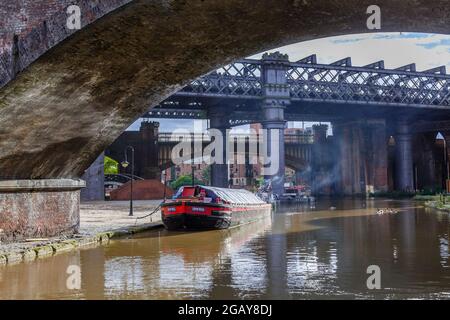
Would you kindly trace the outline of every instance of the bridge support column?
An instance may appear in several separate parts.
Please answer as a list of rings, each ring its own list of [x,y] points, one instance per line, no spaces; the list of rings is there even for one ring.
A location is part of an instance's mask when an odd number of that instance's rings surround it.
[[[138,155],[138,163],[140,160],[140,172],[135,172],[135,175],[138,175],[145,179],[155,179],[159,180],[161,176],[161,170],[159,166],[158,158],[159,152],[158,140],[159,128],[159,122],[145,121],[141,123],[140,132],[141,138],[138,147],[136,151],[141,152]]]
[[[395,172],[396,183],[395,181],[396,190],[410,192],[414,191],[413,164],[412,139],[412,135],[410,131],[410,127],[406,120],[400,120],[397,125],[397,133],[395,138],[396,144],[395,165],[396,173]]]
[[[368,170],[367,192],[384,192],[388,191],[388,141],[386,131],[386,125],[384,120],[374,120],[368,122],[368,140],[369,158],[367,172]]]
[[[334,123],[333,129],[336,142],[338,158],[338,164],[333,171],[333,173],[338,181],[338,193],[346,195],[364,194],[388,190],[388,162],[386,129],[385,120],[369,120],[364,121]]]
[[[339,183],[340,189],[337,193],[344,195],[351,195],[365,193],[365,168],[361,153],[362,133],[359,123],[349,123],[334,123],[334,135],[336,136],[337,144],[337,153],[339,158],[337,168],[334,179],[337,179]]]
[[[213,107],[208,110],[208,116],[210,120],[210,129],[215,129],[220,131],[222,140],[222,159],[221,163],[213,163],[211,166],[211,185],[217,187],[221,187],[225,188],[229,187],[229,166],[227,161],[228,141],[228,130],[230,127],[227,114],[225,108]]]
[[[328,125],[314,125],[313,128],[314,139],[314,143],[312,149],[312,161],[311,163],[313,180],[311,182],[311,188],[313,193],[318,195],[322,194],[329,194],[331,185],[330,174],[327,167],[327,157],[329,157],[329,150],[327,150],[327,135]]]
[[[444,146],[444,151],[445,157],[443,167],[443,171],[444,189],[448,192],[450,192],[450,150],[449,146],[450,142],[450,131],[443,131],[441,132],[444,138],[445,143]]]
[[[441,182],[438,186],[437,179],[437,172],[435,152],[436,132],[430,133],[424,133],[421,137],[420,142],[421,152],[418,153],[419,158],[418,167],[418,172],[417,176],[418,180],[416,183],[418,189],[435,190],[443,184]]]
[[[79,225],[79,213],[80,191],[85,185],[84,181],[80,180],[64,179],[50,179],[48,180],[8,180],[0,181],[0,241],[11,240],[17,240],[25,238],[42,237],[48,237],[60,235],[69,235],[77,232]]]
[[[220,163],[215,163],[211,165],[211,185],[217,187],[221,187],[225,188],[229,187],[229,169],[228,164],[226,158],[226,149],[227,151],[226,145],[228,140],[227,137],[227,128],[216,128],[222,133],[224,150],[223,151],[224,156],[223,163],[219,164]]]
[[[86,188],[81,190],[81,201],[97,201],[105,199],[104,176],[104,154],[103,152],[85,172],[81,178],[83,180],[86,182]]]
[[[264,141],[266,148],[266,155],[267,157],[265,163],[268,164],[264,169],[265,172],[270,174],[264,174],[264,180],[271,180],[272,192],[280,195],[284,192],[285,170],[285,150],[284,131],[286,123],[285,121],[274,121],[268,122],[268,121],[263,123],[263,129],[267,130],[266,133],[266,141]]]
[[[264,95],[264,100],[262,108],[263,112],[263,119],[262,123],[263,129],[267,129],[266,136],[267,140],[265,141],[266,147],[265,156],[270,158],[269,164],[267,160],[263,169],[265,180],[271,180],[273,194],[274,193],[281,195],[284,191],[285,163],[285,151],[284,130],[286,126],[284,111],[285,107],[290,104],[290,92],[286,77],[287,71],[290,65],[287,55],[284,55],[278,52],[268,54],[264,54],[262,58],[262,75]]]

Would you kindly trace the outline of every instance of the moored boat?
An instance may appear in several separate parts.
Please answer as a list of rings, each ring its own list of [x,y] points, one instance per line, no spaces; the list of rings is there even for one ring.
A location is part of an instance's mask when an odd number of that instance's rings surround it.
[[[172,200],[167,201],[161,205],[162,220],[166,228],[170,230],[195,229],[225,229],[235,225],[244,223],[270,215],[272,206],[261,199],[249,191],[242,189],[233,189],[221,188],[197,185],[198,186],[185,186],[180,188]]]

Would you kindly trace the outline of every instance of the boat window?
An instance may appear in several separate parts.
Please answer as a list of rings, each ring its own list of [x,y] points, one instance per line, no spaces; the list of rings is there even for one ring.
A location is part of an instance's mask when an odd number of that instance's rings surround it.
[[[213,192],[210,190],[206,189],[206,196],[213,199],[213,201],[215,201],[217,197],[217,195]]]
[[[180,187],[176,193],[172,198],[172,199],[176,199],[180,197],[182,194],[184,187],[182,187],[184,186]]]
[[[195,193],[196,188],[192,187],[184,187],[182,191],[181,197],[182,195],[183,199],[185,197],[193,197]]]

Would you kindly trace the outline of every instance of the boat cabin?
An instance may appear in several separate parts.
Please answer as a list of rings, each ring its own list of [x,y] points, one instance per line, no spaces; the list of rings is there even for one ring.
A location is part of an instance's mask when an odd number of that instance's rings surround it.
[[[182,186],[173,197],[174,200],[182,200],[197,201],[205,203],[220,203],[233,205],[256,204],[263,204],[265,202],[251,192],[244,189],[232,189],[212,187],[208,186],[197,185],[195,186]]]

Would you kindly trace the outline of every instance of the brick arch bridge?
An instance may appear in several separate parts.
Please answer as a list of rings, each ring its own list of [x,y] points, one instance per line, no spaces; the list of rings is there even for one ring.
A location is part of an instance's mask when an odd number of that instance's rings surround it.
[[[345,1],[301,1],[295,0],[235,1],[133,1],[121,0],[85,1],[23,0],[17,5],[2,6],[0,13],[3,32],[0,39],[0,45],[3,52],[1,78],[4,85],[0,92],[0,170],[2,179],[76,177],[137,117],[194,78],[216,67],[237,58],[282,45],[315,38],[343,34],[366,32],[366,9],[372,1],[349,0]],[[445,0],[384,1],[376,3],[382,8],[382,31],[417,31],[449,34],[450,9]],[[66,28],[66,6],[73,3],[81,6],[83,29],[74,33]]]
[[[11,220],[11,225],[0,225],[6,234],[15,234],[15,229],[26,229],[29,236],[36,235],[36,224],[48,226],[45,236],[77,229],[77,194],[59,193],[57,201],[46,202],[46,194],[59,190],[72,191],[80,186],[72,180],[53,181],[48,179],[77,178],[115,138],[138,117],[198,76],[236,59],[279,46],[322,37],[366,32],[366,8],[374,3],[369,0],[318,0],[314,1],[288,0],[173,1],[131,0],[23,0],[0,5],[0,171],[0,221]],[[407,31],[450,34],[450,8],[446,0],[381,0],[376,3],[382,8],[382,31]],[[75,32],[66,29],[66,6],[77,3],[81,9],[83,29]],[[11,213],[11,203],[20,204],[22,212],[28,217],[25,221],[26,226],[14,224],[18,217]],[[41,196],[43,200],[30,207],[28,196],[30,190],[43,192],[35,197]],[[16,179],[43,179],[22,181]]]

